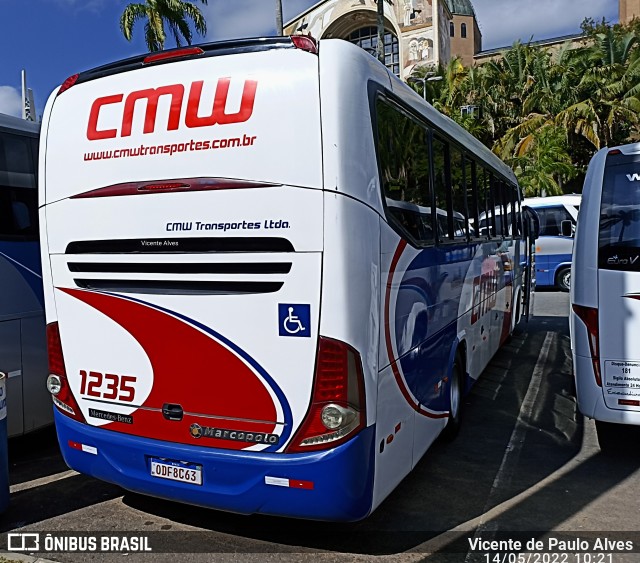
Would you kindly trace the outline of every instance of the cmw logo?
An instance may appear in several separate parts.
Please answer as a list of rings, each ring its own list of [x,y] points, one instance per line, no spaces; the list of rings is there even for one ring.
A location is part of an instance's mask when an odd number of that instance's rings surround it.
[[[626,174],[626,176],[630,182],[636,181],[640,181],[640,173],[634,173],[632,174]]]

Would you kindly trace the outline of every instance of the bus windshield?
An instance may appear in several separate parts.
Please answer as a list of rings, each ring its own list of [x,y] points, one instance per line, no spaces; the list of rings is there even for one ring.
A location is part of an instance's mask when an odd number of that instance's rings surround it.
[[[640,269],[640,262],[637,258],[636,249],[640,247],[640,156],[609,155],[604,176],[600,213],[599,246],[599,260],[601,268],[621,268]]]

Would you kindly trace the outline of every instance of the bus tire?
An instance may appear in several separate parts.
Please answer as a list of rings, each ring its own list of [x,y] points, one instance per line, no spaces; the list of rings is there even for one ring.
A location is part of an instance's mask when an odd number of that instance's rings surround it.
[[[570,290],[571,280],[571,267],[564,267],[559,270],[556,275],[556,283],[557,287],[563,291],[567,292]]]
[[[621,433],[624,429],[624,425],[605,422],[596,420],[595,422],[598,441],[601,451],[607,453],[612,453],[620,451],[619,447],[621,443]]]
[[[446,441],[452,441],[457,435],[461,425],[463,398],[464,381],[463,374],[463,362],[457,353],[451,371],[451,381],[449,386],[450,408],[447,424],[442,432],[442,438]]]
[[[510,337],[515,333],[521,319],[520,307],[521,297],[520,291],[518,292],[515,302],[515,309],[513,313],[512,321],[511,325],[511,332],[509,336]]]

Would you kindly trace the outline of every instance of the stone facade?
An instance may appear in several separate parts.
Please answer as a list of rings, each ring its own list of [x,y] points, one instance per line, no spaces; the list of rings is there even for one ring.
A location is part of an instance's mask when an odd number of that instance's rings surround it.
[[[450,38],[451,52],[460,57],[465,66],[472,66],[474,62],[474,56],[482,50],[482,37],[475,16],[453,14],[453,19],[450,25]]]
[[[503,49],[482,51],[482,37],[471,0],[393,0],[392,5],[384,1],[385,29],[397,44],[387,58],[386,64],[402,79],[406,79],[419,66],[432,67],[447,63],[452,56],[460,56],[466,67],[500,57]],[[331,38],[340,38],[356,42],[374,54],[376,40],[372,40],[372,28],[376,28],[377,6],[376,0],[320,0],[306,11],[287,23],[284,30],[286,35],[305,33],[318,39]],[[621,23],[628,23],[635,17],[640,17],[640,0],[619,0],[619,19]],[[584,44],[583,36],[576,35],[539,41],[542,47],[554,49],[568,41],[577,46]],[[466,37],[462,37],[464,25]]]
[[[640,18],[640,0],[619,0],[619,21],[624,24],[629,23],[632,19],[636,18]]]
[[[386,63],[400,78],[405,79],[419,66],[435,66],[439,63],[446,64],[451,55],[449,36],[449,24],[453,17],[445,0],[394,0],[393,5],[384,1],[385,30],[392,35],[397,46]],[[286,23],[284,31],[285,35],[300,33],[309,34],[318,39],[331,38],[340,38],[350,40],[359,44],[374,53],[375,43],[370,40],[371,28],[376,28],[377,5],[375,0],[322,0],[291,21]]]

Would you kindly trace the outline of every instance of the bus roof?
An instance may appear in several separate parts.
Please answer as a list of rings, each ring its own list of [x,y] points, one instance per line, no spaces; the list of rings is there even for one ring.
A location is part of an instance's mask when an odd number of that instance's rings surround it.
[[[531,207],[539,207],[564,204],[573,205],[580,205],[581,199],[582,198],[581,194],[565,194],[565,195],[541,197],[529,197],[524,199],[523,203]]]
[[[148,66],[152,66],[193,58],[198,58],[263,51],[275,49],[297,48],[290,37],[263,37],[261,38],[253,38],[197,44],[188,46],[165,50],[155,53],[146,53],[108,63],[79,73],[74,77],[73,84],[79,84],[91,80],[119,73],[142,68]]]
[[[602,149],[610,153],[614,151],[619,151],[623,154],[628,155],[632,155],[640,153],[640,142],[636,143],[632,143],[624,145]]]
[[[22,131],[32,133],[35,135],[39,134],[40,130],[40,124],[12,116],[0,113],[0,128],[4,130]]]

